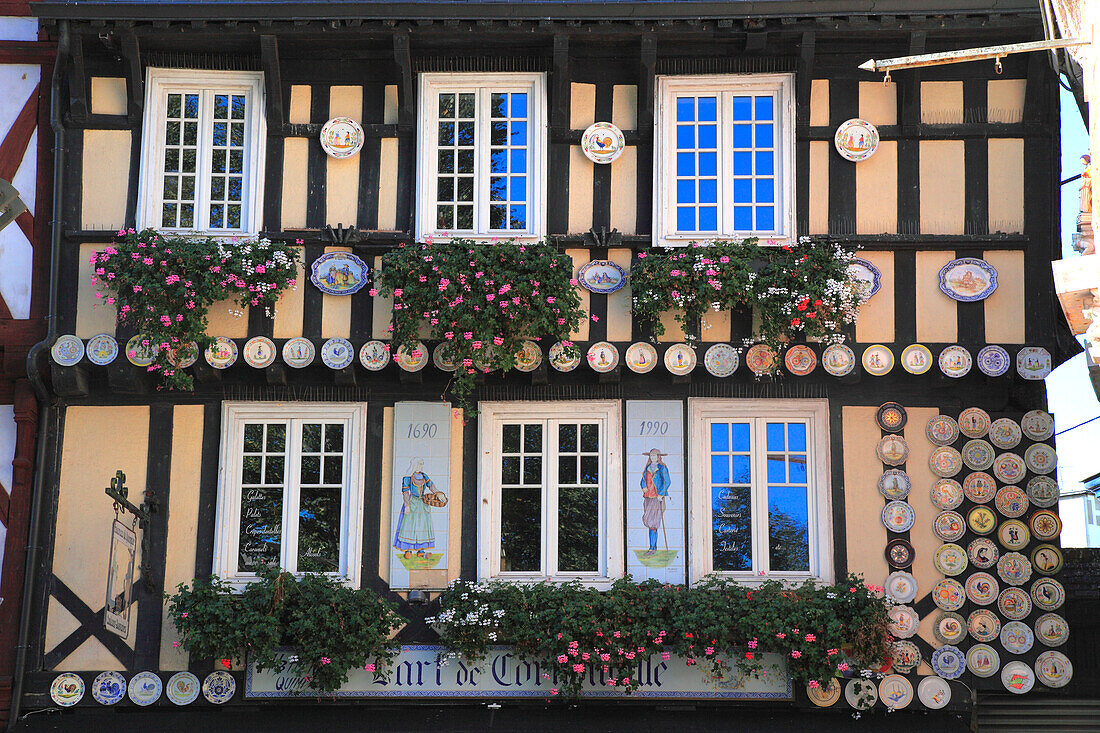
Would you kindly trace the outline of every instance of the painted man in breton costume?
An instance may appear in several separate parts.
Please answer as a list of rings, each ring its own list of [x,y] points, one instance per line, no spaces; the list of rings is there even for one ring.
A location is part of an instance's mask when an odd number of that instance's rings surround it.
[[[643,501],[643,512],[642,521],[649,531],[649,548],[645,555],[653,555],[657,550],[657,530],[663,526],[663,515],[670,482],[669,472],[662,460],[663,454],[656,447],[649,451],[647,464],[642,473],[640,485],[642,489]]]
[[[424,493],[434,490],[434,485],[430,478],[423,472],[424,460],[416,457],[411,463],[407,475],[402,478],[402,487],[403,503],[397,524],[393,545],[395,549],[422,555],[424,550],[435,548],[435,539],[428,505],[423,502]]]

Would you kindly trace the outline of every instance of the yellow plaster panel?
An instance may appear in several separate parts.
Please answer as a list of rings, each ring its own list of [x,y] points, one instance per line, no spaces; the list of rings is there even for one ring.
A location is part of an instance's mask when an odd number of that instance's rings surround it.
[[[593,206],[593,171],[594,165],[583,153],[580,146],[570,146],[570,153],[568,190],[569,210],[568,233],[581,233],[589,230],[592,226]]]
[[[617,229],[625,236],[636,233],[637,211],[637,148],[632,146],[625,148],[621,156],[611,166],[611,192],[610,213],[611,227]]]
[[[311,96],[312,88],[308,85],[291,85],[290,98],[288,109],[288,119],[291,124],[306,124],[311,122]]]
[[[987,92],[987,118],[989,123],[1018,123],[1023,121],[1023,114],[1026,86],[1026,79],[998,79],[988,81]]]
[[[306,217],[308,186],[307,179],[309,138],[286,138],[284,142],[282,205],[281,216],[283,229],[299,229],[306,227]]]
[[[128,104],[125,78],[107,77],[91,77],[91,114],[126,115],[128,111]]]
[[[83,140],[82,188],[81,197],[81,227],[87,230],[116,230],[124,226],[128,192],[132,133],[128,130],[85,130]]]
[[[113,656],[99,640],[92,636],[84,642],[71,654],[54,667],[52,671],[86,671],[90,670],[101,671],[126,671],[126,667]],[[136,602],[131,609],[129,646],[133,647],[133,637],[135,632],[137,613]]]
[[[811,81],[810,110],[810,126],[828,126],[830,122],[829,87],[829,81],[825,79],[817,79]]]
[[[585,288],[576,287],[580,300],[579,307],[584,316],[579,329],[570,335],[570,339],[574,341],[587,341],[589,337],[590,313],[590,293]],[[565,254],[573,260],[573,277],[577,278],[578,269],[590,260],[590,252],[586,249],[566,249]]]
[[[71,634],[79,628],[81,624],[57,599],[51,596],[48,604],[47,623],[45,637],[45,651],[48,653]]]
[[[398,87],[395,85],[386,85],[384,91],[384,99],[383,124],[398,124],[398,111],[399,107],[398,94]]]
[[[859,116],[877,126],[897,124],[897,84],[885,85],[880,82],[859,82]],[[871,159],[878,156],[882,152],[881,147]]]
[[[931,645],[933,649],[938,648],[943,644],[935,637],[934,631],[936,624],[941,616],[944,612],[938,608],[935,609],[921,618],[918,628],[917,636]],[[917,668],[917,674],[923,676],[933,674],[927,659]],[[918,587],[918,598],[922,596],[927,592],[931,590],[931,588],[926,589]]]
[[[322,311],[321,336],[326,339],[334,337],[348,338],[350,334],[351,308],[352,296],[338,296],[322,294]],[[325,253],[334,252],[351,252],[351,247],[325,247]]]
[[[998,271],[998,286],[992,295],[987,298],[984,305],[986,342],[993,343],[1023,344],[1025,340],[1025,307],[1027,296],[1025,290],[1025,260],[1023,251],[989,251],[984,254],[984,259]]]
[[[283,291],[275,306],[273,333],[273,338],[293,338],[301,335],[303,331],[304,307],[304,290],[306,286],[305,266],[302,260],[304,256],[304,247],[296,247],[299,258],[297,265],[297,273],[295,285]]]
[[[86,339],[101,333],[115,334],[116,326],[116,307],[106,302],[108,296],[106,290],[93,284],[90,278],[95,269],[89,261],[96,251],[102,249],[102,245],[92,244],[83,244],[79,247],[77,309],[75,336]],[[97,292],[104,295],[100,298],[94,297]]]
[[[859,163],[856,167],[856,233],[863,234],[897,233],[897,194],[898,190],[897,167],[897,141],[881,141],[879,147],[872,157]]]
[[[908,407],[908,423],[903,433],[911,449],[906,462],[906,472],[912,480],[913,488],[907,499],[916,514],[916,521],[910,532],[910,541],[916,550],[912,572],[918,584],[918,599],[927,594],[937,582],[944,577],[934,566],[934,554],[943,542],[932,532],[933,521],[940,510],[932,503],[928,489],[937,479],[928,466],[928,460],[934,447],[926,438],[925,429],[929,421],[939,413],[938,408],[920,408]]]
[[[392,467],[394,438],[393,434],[394,426],[394,407],[384,407],[383,412],[383,424],[382,465],[380,491],[381,495],[380,512],[379,543],[379,560],[378,573],[380,578],[388,584],[390,567],[389,556],[390,551],[391,523]],[[449,565],[458,565],[453,562]],[[457,556],[452,554],[452,558]]]
[[[732,321],[731,312],[725,310],[716,312],[712,310],[708,310],[701,319],[701,340],[707,342],[728,342],[731,337]]]
[[[963,105],[963,81],[943,81],[929,82],[921,82],[921,122],[925,124],[960,124],[964,122]]]
[[[448,520],[448,551],[450,559],[447,572],[447,582],[457,579],[460,574],[460,564],[456,559],[461,557],[462,511],[463,464],[464,410],[452,407],[450,430],[450,493]]]
[[[622,130],[635,130],[637,126],[637,105],[638,87],[634,85],[613,85],[613,92],[612,123]]]
[[[595,122],[595,84],[571,83],[570,118],[570,125],[572,129],[584,129]]]
[[[387,341],[391,338],[391,331],[393,307],[393,297],[374,296],[372,312],[372,338]],[[375,273],[381,272],[382,267],[382,256],[376,256],[374,263]]]
[[[207,335],[214,337],[221,336],[232,338],[246,338],[248,334],[248,324],[249,306],[242,307],[238,301],[225,300],[213,303],[208,310],[208,325],[206,331]]]
[[[383,138],[380,142],[380,169],[377,218],[379,230],[393,230],[397,228],[396,222],[397,208],[397,172],[399,153],[398,138]]]
[[[685,340],[686,336],[680,323],[675,317],[682,312],[679,308],[661,312],[660,322],[664,327],[664,333],[658,337],[658,342],[669,343],[681,342]]]
[[[842,407],[842,422],[844,474],[843,490],[845,503],[845,512],[848,572],[862,574],[866,582],[882,586],[889,572],[884,553],[887,532],[881,521],[883,499],[877,488],[877,481],[882,472],[882,464],[877,458],[875,449],[881,434],[875,419],[876,407]]]
[[[890,251],[876,251],[872,252],[861,252],[859,256],[876,266],[882,274],[880,290],[860,307],[859,314],[856,324],[856,341],[860,343],[892,343],[895,339],[895,312],[894,253]]]
[[[915,291],[916,333],[917,341],[924,343],[953,343],[958,339],[957,316],[957,303],[939,290],[938,283],[938,270],[957,256],[951,251],[920,251],[915,254],[916,264],[916,286]]]
[[[965,212],[965,144],[963,140],[946,140],[932,141],[926,140],[919,143],[919,165],[921,233],[951,235],[964,233]]]
[[[1022,232],[1024,228],[1024,140],[1017,138],[1003,138],[988,140],[988,227],[990,232],[1004,232],[1013,233]]]
[[[349,226],[357,224],[357,207],[359,192],[359,177],[361,154],[342,159],[337,159],[326,156],[326,221],[331,225],[342,224]],[[349,117],[357,121],[362,122],[363,86],[331,86],[330,91],[330,117]]]
[[[827,233],[829,228],[829,213],[828,209],[829,193],[829,166],[832,143],[821,141],[810,142],[810,190],[809,213],[809,234],[816,234]]]
[[[632,323],[631,316],[632,294],[629,277],[626,284],[617,291],[607,296],[607,317],[606,324],[608,340],[613,342],[620,341],[630,341],[632,337]],[[615,248],[608,251],[608,259],[621,267],[629,274],[631,263],[632,253],[630,249],[622,248]]]

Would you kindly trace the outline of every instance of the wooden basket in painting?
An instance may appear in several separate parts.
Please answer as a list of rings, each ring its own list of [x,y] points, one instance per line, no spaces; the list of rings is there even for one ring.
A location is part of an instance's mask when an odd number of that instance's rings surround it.
[[[440,490],[425,492],[422,496],[422,500],[424,504],[433,507],[445,507],[448,502],[448,498],[445,493]]]

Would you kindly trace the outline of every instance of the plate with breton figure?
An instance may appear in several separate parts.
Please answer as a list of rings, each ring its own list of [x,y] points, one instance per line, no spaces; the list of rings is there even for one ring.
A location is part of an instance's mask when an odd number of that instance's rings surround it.
[[[822,365],[826,372],[833,376],[840,377],[845,376],[854,370],[855,363],[855,355],[852,349],[844,344],[832,344],[825,349],[822,355]]]
[[[912,486],[912,482],[909,476],[903,471],[896,469],[889,469],[880,476],[877,483],[877,487],[880,493],[886,498],[893,500],[899,500],[904,499],[909,495]]]
[[[968,474],[964,479],[962,486],[966,498],[977,504],[983,504],[995,498],[996,490],[996,483],[993,477],[987,473],[980,471]]]
[[[993,540],[987,537],[980,537],[971,541],[968,546],[967,552],[970,563],[979,568],[984,569],[988,569],[995,566],[999,557],[1000,552]]]
[[[1041,410],[1033,410],[1024,414],[1020,422],[1021,427],[1025,435],[1033,441],[1043,441],[1048,439],[1053,436],[1055,427],[1054,419],[1048,412]]]
[[[960,378],[966,375],[972,368],[972,358],[968,350],[959,345],[953,345],[945,348],[939,355],[938,363],[941,371],[947,376],[953,378]]]
[[[1009,550],[1021,550],[1029,543],[1031,534],[1025,524],[1017,519],[1010,519],[1001,523],[997,531],[998,540],[1002,546]]]
[[[978,407],[972,407],[961,411],[958,421],[961,432],[969,438],[979,438],[984,437],[987,433],[991,424],[991,419],[987,412]]]
[[[1034,477],[1028,481],[1026,491],[1029,501],[1037,507],[1042,508],[1048,508],[1053,506],[1058,502],[1059,496],[1059,488],[1056,482],[1048,476],[1043,475]]]
[[[901,436],[894,434],[890,434],[881,438],[877,445],[876,452],[880,460],[885,464],[891,466],[896,466],[904,464],[909,454],[909,446],[906,440]]]

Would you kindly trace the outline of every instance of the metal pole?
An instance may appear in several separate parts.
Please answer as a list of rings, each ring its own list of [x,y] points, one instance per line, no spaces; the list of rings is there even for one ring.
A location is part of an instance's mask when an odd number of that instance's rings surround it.
[[[1054,39],[1049,40],[990,46],[935,53],[906,56],[879,60],[872,59],[860,64],[858,68],[869,71],[884,71],[888,73],[892,70],[958,63],[990,59],[1000,59],[1010,54],[1089,45],[1090,41],[1078,39]]]

